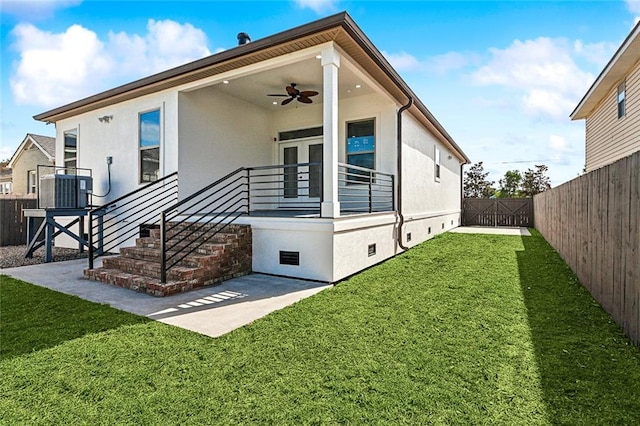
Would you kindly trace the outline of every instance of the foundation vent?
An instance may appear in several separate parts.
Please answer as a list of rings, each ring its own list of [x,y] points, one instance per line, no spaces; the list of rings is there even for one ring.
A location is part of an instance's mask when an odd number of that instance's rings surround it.
[[[287,251],[280,251],[279,254],[279,260],[281,265],[290,265],[299,266],[300,264],[300,257],[299,252]]]
[[[370,257],[375,255],[376,253],[376,245],[375,243],[373,244],[368,245],[368,256]]]
[[[412,234],[411,233],[407,233],[406,239],[408,243],[409,242],[410,242],[412,238]]]

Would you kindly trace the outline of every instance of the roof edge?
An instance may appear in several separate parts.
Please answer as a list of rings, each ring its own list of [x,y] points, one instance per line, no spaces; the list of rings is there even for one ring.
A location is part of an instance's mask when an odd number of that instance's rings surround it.
[[[50,136],[36,135],[31,133],[27,133],[22,141],[14,152],[7,164],[7,168],[13,168],[13,164],[17,159],[22,151],[24,147],[29,140],[35,145],[36,145],[41,152],[47,157],[49,161],[53,161],[54,157],[53,157],[37,142],[33,136],[48,137]]]
[[[93,95],[33,116],[34,120],[48,122],[47,119],[57,115],[91,103],[96,102],[134,90],[141,88],[213,65],[240,57],[266,48],[281,43],[339,26],[345,21],[348,14],[344,11],[273,35],[239,46],[175,67]]]
[[[632,29],[603,69],[570,115],[571,120],[586,119],[586,112],[583,111],[579,114],[585,103],[589,99],[611,70],[620,57],[625,53],[629,45],[636,37],[640,35],[640,20]]]

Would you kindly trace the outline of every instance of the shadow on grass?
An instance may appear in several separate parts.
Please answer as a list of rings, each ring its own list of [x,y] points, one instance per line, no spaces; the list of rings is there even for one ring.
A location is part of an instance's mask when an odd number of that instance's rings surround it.
[[[0,275],[0,333],[1,337],[0,348],[0,361],[58,345],[66,341],[90,334],[117,328],[123,325],[143,323],[151,320],[102,305],[40,287],[2,275]]]
[[[552,424],[640,424],[640,351],[623,334],[621,330],[590,295],[559,255],[535,230],[532,237],[522,237],[525,250],[517,253],[520,280],[545,401]]]

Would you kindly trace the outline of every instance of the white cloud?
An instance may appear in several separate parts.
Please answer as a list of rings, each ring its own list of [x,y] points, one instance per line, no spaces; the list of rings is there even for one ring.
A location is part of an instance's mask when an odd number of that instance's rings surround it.
[[[490,53],[491,57],[487,64],[481,67],[471,75],[473,80],[478,85],[496,85],[508,87],[512,90],[523,92],[523,111],[535,116],[541,115],[547,117],[565,120],[593,80],[593,75],[580,69],[572,57],[572,47],[566,40],[541,37],[534,40],[516,40],[508,47],[504,49],[491,48]]]
[[[103,43],[98,39],[95,33],[79,25],[70,26],[64,33],[56,34],[42,31],[30,24],[19,24],[12,32],[17,41],[14,46],[20,51],[20,57],[15,72],[9,80],[17,104],[32,104],[46,106],[54,105],[62,99],[69,100],[85,95],[91,79],[104,77],[112,67],[109,59],[104,53]]]
[[[79,5],[83,0],[0,0],[0,8],[4,14],[5,13],[16,16],[21,19],[27,19],[31,20],[40,19],[51,17],[56,10]]]
[[[565,137],[559,135],[551,134],[549,140],[549,148],[551,148],[552,152],[557,153],[566,153],[573,152],[573,149],[566,139]]]
[[[337,10],[337,6],[338,2],[337,0],[295,0],[295,3],[301,8],[308,8],[319,14],[330,12]]]
[[[129,72],[138,70],[145,74],[149,74],[159,72],[211,54],[207,46],[207,38],[205,33],[201,30],[188,23],[182,24],[169,20],[159,21],[149,20],[147,26],[147,34],[143,37],[136,34],[129,35],[123,32],[117,33],[109,32],[108,50],[111,55],[118,59],[119,67],[123,67]]]
[[[419,60],[412,55],[408,53],[403,51],[398,53],[388,53],[384,51],[382,53],[389,62],[396,70],[401,71],[412,71],[420,69],[422,66]]]
[[[436,56],[432,58],[428,61],[428,68],[439,74],[445,74],[450,71],[460,69],[468,65],[470,61],[468,57],[458,52],[449,52],[444,54]]]
[[[630,12],[640,14],[640,0],[626,0],[627,7]]]
[[[146,34],[109,33],[106,41],[100,40],[96,33],[79,25],[73,25],[62,33],[45,32],[30,24],[19,24],[11,31],[15,41],[12,47],[20,53],[9,81],[17,104],[27,104],[45,107],[57,106],[98,92],[111,86],[157,72],[209,55],[206,36],[203,31],[188,24],[180,24],[171,20],[159,21],[149,20]]]
[[[608,42],[585,44],[580,40],[576,40],[574,43],[574,50],[575,54],[586,59],[587,61],[596,65],[600,68],[603,68],[613,55],[618,46],[616,43]]]

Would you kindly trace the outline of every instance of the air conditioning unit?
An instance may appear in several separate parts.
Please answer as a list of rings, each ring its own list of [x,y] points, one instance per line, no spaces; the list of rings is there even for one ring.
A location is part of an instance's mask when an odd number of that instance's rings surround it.
[[[92,192],[92,177],[88,176],[69,175],[59,174],[49,174],[40,176],[39,197],[39,208],[46,208],[70,209],[81,208],[85,208],[89,206],[89,196]]]

